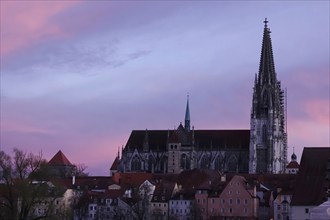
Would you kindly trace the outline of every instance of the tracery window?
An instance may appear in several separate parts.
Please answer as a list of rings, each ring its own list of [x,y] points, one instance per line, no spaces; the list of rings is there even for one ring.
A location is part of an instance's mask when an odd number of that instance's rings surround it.
[[[236,172],[237,168],[237,160],[235,156],[231,156],[228,162],[228,171],[231,172]]]
[[[201,169],[208,169],[209,167],[209,161],[206,155],[204,155],[201,160],[201,164],[200,162],[201,166],[200,165]]]
[[[214,164],[214,169],[217,170],[222,170],[222,167],[223,159],[221,155],[220,155],[216,157]]]
[[[189,157],[185,154],[182,154],[181,157],[181,168],[185,170],[190,169],[190,161]]]
[[[138,156],[136,155],[135,155],[131,162],[131,170],[134,171],[140,171],[141,169],[141,162]]]

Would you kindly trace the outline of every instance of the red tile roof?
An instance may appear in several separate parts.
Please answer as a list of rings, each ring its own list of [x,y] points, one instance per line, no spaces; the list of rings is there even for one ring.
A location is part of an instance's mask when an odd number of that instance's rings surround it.
[[[119,165],[119,161],[118,157],[116,157],[110,169],[111,170],[118,170]]]
[[[291,161],[287,166],[287,168],[291,168],[289,169],[294,168],[299,168],[299,165],[297,161]]]
[[[154,175],[150,173],[144,173],[140,172],[142,173],[119,173],[119,179],[117,176],[117,174],[115,179],[118,179],[119,184],[120,185],[126,187],[139,187],[144,181],[149,180],[149,181],[153,179],[154,177]]]
[[[50,165],[72,165],[71,163],[63,153],[60,149],[56,155],[55,153],[55,156],[47,163]]]

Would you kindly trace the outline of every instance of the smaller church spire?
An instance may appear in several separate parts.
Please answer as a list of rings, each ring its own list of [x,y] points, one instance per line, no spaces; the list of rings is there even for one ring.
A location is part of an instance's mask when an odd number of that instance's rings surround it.
[[[187,95],[187,103],[186,107],[185,120],[185,129],[188,131],[190,131],[190,118],[189,103],[189,92]]]
[[[297,157],[295,153],[294,152],[294,146],[293,148],[293,153],[291,157],[291,161],[296,161],[297,159]]]

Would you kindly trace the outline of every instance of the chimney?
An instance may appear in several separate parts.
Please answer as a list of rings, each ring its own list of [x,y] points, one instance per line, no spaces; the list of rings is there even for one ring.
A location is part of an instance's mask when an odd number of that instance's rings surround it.
[[[75,183],[75,176],[72,176],[72,184],[74,187]]]
[[[221,182],[225,182],[226,180],[226,175],[225,174],[221,176]]]

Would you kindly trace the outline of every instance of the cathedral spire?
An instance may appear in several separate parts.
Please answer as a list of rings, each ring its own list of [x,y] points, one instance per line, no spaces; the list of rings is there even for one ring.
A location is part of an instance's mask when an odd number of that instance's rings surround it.
[[[260,84],[272,84],[276,83],[276,76],[274,62],[273,54],[272,45],[270,34],[271,32],[269,28],[268,27],[268,22],[267,18],[265,18],[264,23],[264,28],[262,46],[260,62],[259,71],[259,78],[258,80]]]
[[[285,171],[286,163],[287,135],[284,127],[286,123],[284,108],[284,94],[281,88],[281,83],[277,79],[274,62],[270,33],[267,17],[264,21],[264,26],[259,71],[254,83],[252,103],[250,138],[250,162],[249,173],[282,173]]]
[[[187,103],[186,107],[185,120],[185,126],[184,126],[187,131],[190,131],[190,118],[189,103],[189,94],[187,94]]]

